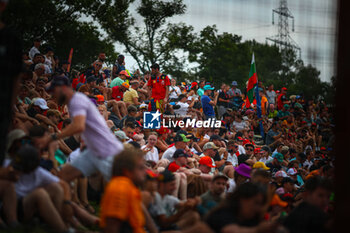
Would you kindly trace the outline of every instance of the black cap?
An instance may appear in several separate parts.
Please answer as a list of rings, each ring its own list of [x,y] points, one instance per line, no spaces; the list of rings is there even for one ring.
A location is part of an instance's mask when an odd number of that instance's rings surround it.
[[[118,54],[118,59],[124,59],[126,57],[124,55],[120,54],[119,56]]]
[[[151,68],[154,69],[158,69],[159,71],[160,67],[159,64],[155,63],[153,64],[152,64]]]
[[[55,87],[60,86],[70,86],[70,82],[69,79],[65,76],[55,76],[52,80],[50,85],[47,89],[47,91],[52,91]]]
[[[160,173],[158,177],[158,181],[166,183],[166,182],[170,182],[175,180],[175,178],[174,174],[170,171],[166,169],[167,170],[165,170],[161,173]]]
[[[15,155],[11,164],[14,169],[21,172],[28,173],[33,171],[39,166],[40,162],[40,158],[38,150],[34,147],[28,144],[25,144],[17,151]]]
[[[174,152],[173,157],[175,159],[181,157],[187,157],[185,158],[189,157],[185,152],[183,149],[178,149]]]
[[[218,135],[213,135],[210,137],[210,141],[215,140],[222,140],[222,138]]]

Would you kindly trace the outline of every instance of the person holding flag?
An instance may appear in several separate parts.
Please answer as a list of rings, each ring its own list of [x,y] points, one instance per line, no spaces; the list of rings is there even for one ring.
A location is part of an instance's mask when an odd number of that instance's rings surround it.
[[[250,108],[251,104],[252,102],[253,104],[254,96],[254,91],[255,89],[255,94],[257,111],[257,115],[259,119],[260,134],[264,139],[264,129],[262,124],[262,120],[261,101],[259,93],[258,80],[255,63],[255,57],[253,52],[249,76],[249,78],[247,86],[246,107],[246,108]]]

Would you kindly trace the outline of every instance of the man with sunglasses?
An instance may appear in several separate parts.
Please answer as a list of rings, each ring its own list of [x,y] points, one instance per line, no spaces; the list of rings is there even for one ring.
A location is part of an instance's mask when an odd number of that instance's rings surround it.
[[[253,144],[247,144],[243,147],[245,147],[246,155],[250,156],[249,157],[253,155],[254,155],[254,150],[255,148]]]

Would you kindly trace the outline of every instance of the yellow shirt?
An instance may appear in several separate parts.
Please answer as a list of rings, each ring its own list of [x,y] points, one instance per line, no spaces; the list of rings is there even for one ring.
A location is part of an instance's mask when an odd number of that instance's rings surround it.
[[[144,227],[145,223],[144,215],[141,207],[142,203],[140,191],[129,178],[123,176],[119,176],[111,179],[111,180],[106,187],[104,195],[101,202],[100,225],[101,229],[102,228],[106,227],[106,218],[114,218],[119,220],[123,222],[127,222],[133,229],[133,233],[145,233]]]
[[[137,97],[137,98],[139,97],[137,91],[132,88],[129,88],[129,90],[125,92],[123,97],[123,101],[126,103],[134,104],[133,99],[133,98]]]

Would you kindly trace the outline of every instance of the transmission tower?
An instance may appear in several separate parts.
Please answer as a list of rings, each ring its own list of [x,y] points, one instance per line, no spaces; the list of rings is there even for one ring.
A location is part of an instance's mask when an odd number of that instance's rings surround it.
[[[286,53],[288,50],[292,50],[301,57],[301,50],[297,43],[291,38],[289,28],[289,21],[291,18],[292,22],[292,30],[294,33],[294,17],[288,8],[287,4],[287,0],[280,0],[279,3],[279,8],[275,9],[272,10],[272,24],[276,24],[275,23],[274,15],[277,14],[278,16],[278,35],[276,35],[272,37],[267,37],[266,40],[269,41],[273,42],[274,44],[280,48],[282,55],[282,59],[286,58]]]

